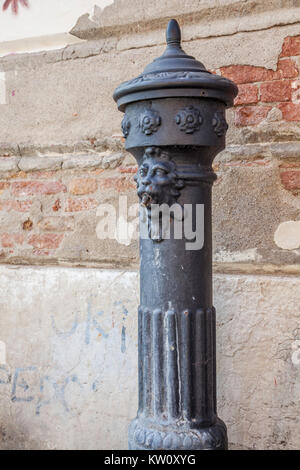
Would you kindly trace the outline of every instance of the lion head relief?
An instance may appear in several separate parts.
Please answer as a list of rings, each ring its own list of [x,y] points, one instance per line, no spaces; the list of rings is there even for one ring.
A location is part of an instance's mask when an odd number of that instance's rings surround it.
[[[148,233],[153,240],[151,234],[156,233],[155,241],[161,241],[163,238],[163,226],[161,217],[160,213],[158,219],[151,217],[151,209],[155,205],[166,205],[170,207],[177,202],[180,195],[180,190],[184,187],[184,183],[177,175],[176,165],[169,157],[167,153],[156,147],[150,147],[145,149],[144,155],[136,176],[135,180],[137,184],[137,193],[142,205],[146,209],[148,216]],[[170,212],[171,217],[174,217],[173,212]]]
[[[180,195],[180,191],[184,185],[183,181],[179,179],[176,170],[176,165],[169,157],[167,153],[156,147],[150,147],[145,149],[143,160],[136,175],[135,180],[137,183],[137,193],[141,202],[145,207],[150,208],[151,204],[166,204],[170,206],[175,203]]]

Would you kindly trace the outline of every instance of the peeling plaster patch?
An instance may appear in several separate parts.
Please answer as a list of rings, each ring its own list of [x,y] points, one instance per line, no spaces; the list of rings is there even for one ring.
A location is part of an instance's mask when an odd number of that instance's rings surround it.
[[[296,249],[300,247],[300,220],[296,221],[287,221],[280,224],[277,228],[274,234],[274,241],[278,247],[283,249],[292,250]]]
[[[81,37],[81,34],[77,35],[78,31],[87,31],[97,29],[99,26],[99,19],[101,16],[104,9],[108,6],[114,3],[114,0],[98,0],[96,4],[96,0],[92,0],[92,5],[87,3],[85,10],[87,13],[80,15],[75,24],[69,32],[77,37]],[[87,39],[87,37],[82,37],[82,39]]]
[[[6,104],[6,81],[5,72],[0,72],[0,104]]]
[[[254,249],[249,249],[242,251],[231,252],[225,250],[221,250],[214,254],[214,262],[236,262],[253,261],[257,261],[261,259],[261,255],[258,254],[256,248],[252,248]]]

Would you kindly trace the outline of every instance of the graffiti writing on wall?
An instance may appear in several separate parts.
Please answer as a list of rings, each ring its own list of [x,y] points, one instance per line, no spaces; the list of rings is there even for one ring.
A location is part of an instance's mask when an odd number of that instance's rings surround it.
[[[71,326],[66,329],[61,328],[56,320],[55,315],[51,316],[50,322],[54,347],[58,347],[57,355],[73,355],[69,351],[71,340],[76,339],[74,346],[82,348],[82,355],[85,360],[88,354],[92,355],[94,363],[88,380],[75,371],[75,365],[69,373],[59,369],[58,365],[49,364],[49,373],[45,373],[46,367],[32,364],[12,369],[4,360],[0,365],[0,387],[6,387],[5,394],[10,396],[10,400],[14,403],[31,404],[34,410],[35,415],[39,416],[44,408],[52,404],[58,404],[62,412],[70,413],[73,409],[68,402],[68,398],[79,393],[86,396],[89,392],[96,393],[99,389],[101,370],[101,357],[98,364],[95,354],[96,347],[100,344],[95,342],[100,336],[102,341],[107,342],[112,334],[103,320],[105,316],[104,311],[93,307],[93,302],[88,300],[86,312],[83,317],[79,312],[74,312]],[[128,310],[123,302],[115,301],[113,307],[117,310],[120,323],[118,330],[119,338],[119,352],[122,356],[126,351],[126,329],[125,324],[128,314]],[[80,365],[79,370],[85,369],[85,365]]]

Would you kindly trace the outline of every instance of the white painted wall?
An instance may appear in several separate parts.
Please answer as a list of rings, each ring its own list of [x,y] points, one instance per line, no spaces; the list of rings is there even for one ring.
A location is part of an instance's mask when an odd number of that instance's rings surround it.
[[[0,12],[0,55],[4,55],[19,52],[28,52],[58,48],[81,40],[67,33],[73,27],[80,16],[88,12],[92,18],[95,4],[102,9],[114,2],[111,0],[29,0],[29,8],[24,8],[21,4],[17,15],[13,14],[10,7],[7,11],[2,11],[3,0],[0,0],[1,9]]]
[[[137,409],[137,330],[138,276],[135,272],[57,267],[0,266],[0,449],[127,449],[127,428]],[[299,425],[300,403],[300,354],[299,327],[300,281],[296,277],[228,275],[216,274],[214,278],[215,304],[217,312],[218,390],[219,415],[227,423],[230,448],[278,449],[283,448],[300,449]]]
[[[0,266],[0,449],[94,449],[127,448],[127,424],[135,416],[137,407],[137,328],[136,323],[138,298],[137,273],[108,270],[55,268],[10,267]]]

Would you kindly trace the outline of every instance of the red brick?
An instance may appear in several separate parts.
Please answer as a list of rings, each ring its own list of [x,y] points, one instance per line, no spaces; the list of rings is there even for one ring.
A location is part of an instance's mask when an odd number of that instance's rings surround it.
[[[87,178],[79,178],[71,181],[69,188],[70,193],[77,195],[81,195],[93,193],[97,190],[97,182],[95,179]]]
[[[274,73],[273,71],[273,75],[272,79],[275,80],[283,78],[296,78],[299,76],[299,72],[298,68],[295,63],[294,60],[290,59],[280,59],[277,66],[277,69]]]
[[[66,191],[66,187],[58,181],[41,182],[39,181],[27,181],[25,182],[16,182],[12,183],[12,193],[15,195],[22,196],[40,194],[54,194]]]
[[[284,162],[279,165],[280,168],[299,168],[300,170],[300,163],[288,162]]]
[[[282,171],[280,174],[281,181],[285,188],[289,190],[299,190],[300,188],[300,170],[288,170],[286,171]]]
[[[23,171],[17,171],[19,172],[10,175],[9,178],[12,179],[27,179],[28,177],[28,173],[27,173]]]
[[[289,80],[281,80],[283,81],[266,82],[261,84],[260,88],[261,94],[261,98],[260,98],[262,102],[277,102],[290,101],[292,94],[292,82]]]
[[[24,237],[22,234],[12,233],[5,233],[1,234],[1,243],[3,248],[12,248],[17,244],[19,245],[23,243],[24,241]]]
[[[132,178],[133,177],[128,177],[124,176],[122,177],[112,177],[106,178],[101,180],[100,185],[101,189],[114,189],[118,192],[127,192],[131,189],[136,188],[136,186]]]
[[[135,174],[137,172],[137,168],[139,167],[135,166],[129,166],[127,167],[120,167],[117,169],[121,172],[119,173],[124,173]]]
[[[62,234],[46,233],[48,234],[37,235],[39,234],[32,235],[28,240],[28,244],[32,245],[35,249],[57,249],[60,245],[63,239],[64,235]]]
[[[247,106],[243,107],[235,109],[235,126],[246,126],[259,124],[267,115],[271,108],[270,106]]]
[[[5,191],[5,190],[9,188],[10,184],[10,183],[3,181],[1,181],[0,184],[0,194]]]
[[[238,88],[239,92],[237,97],[236,98],[234,103],[235,105],[250,104],[254,104],[258,102],[258,88],[256,85],[246,84],[242,84],[238,86]]]
[[[300,55],[300,36],[289,36],[284,39],[284,40],[282,48],[281,56],[293,56]]]
[[[220,70],[222,75],[234,81],[238,84],[245,84],[255,82],[261,82],[265,81],[278,80],[282,78],[295,78],[299,76],[299,71],[293,59],[280,59],[277,66],[277,70],[267,69],[265,67],[261,67],[246,65],[235,65],[223,67]]]
[[[278,106],[282,113],[283,119],[287,121],[300,121],[300,103],[293,103],[289,102],[291,103],[283,103],[278,105]]]
[[[69,198],[66,202],[65,208],[65,212],[73,212],[89,210],[96,208],[99,204],[97,200],[90,198],[85,199],[79,198],[73,199]]]
[[[18,200],[0,200],[0,210],[4,210],[9,211],[13,210],[17,212],[26,212],[30,210],[33,201],[27,200],[22,201]]]
[[[222,75],[232,80],[237,84],[242,84],[254,82],[258,82],[267,80],[271,80],[274,72],[272,70],[261,67],[252,66],[246,65],[234,65],[228,66],[220,68]]]

